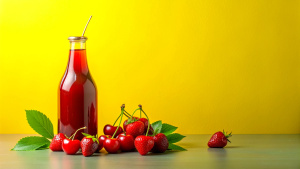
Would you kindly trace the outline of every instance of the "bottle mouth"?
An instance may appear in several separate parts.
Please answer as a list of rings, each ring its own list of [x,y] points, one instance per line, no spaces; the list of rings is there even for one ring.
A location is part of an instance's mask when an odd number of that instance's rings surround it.
[[[87,37],[83,36],[71,36],[67,39],[70,41],[86,41],[87,39]]]

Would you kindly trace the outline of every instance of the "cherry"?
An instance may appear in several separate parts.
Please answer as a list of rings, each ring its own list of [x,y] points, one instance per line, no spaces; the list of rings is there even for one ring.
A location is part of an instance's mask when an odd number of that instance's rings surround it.
[[[149,122],[148,121],[146,118],[141,118],[138,120],[144,123],[144,133],[148,132],[147,131]],[[151,130],[151,125],[150,128]],[[148,131],[150,132],[150,130]],[[150,134],[151,133],[149,133],[149,134]]]
[[[122,134],[118,135],[117,139],[118,139],[120,143],[120,147],[122,151],[129,151],[133,150],[135,146],[134,145],[134,137],[130,135],[127,134],[126,136],[123,132]]]
[[[80,141],[76,139],[77,140],[72,140],[65,138],[67,139],[64,139],[62,144],[62,148],[65,153],[69,155],[73,155],[77,153],[76,152],[80,149]]]
[[[114,126],[108,124],[107,126],[106,124],[103,130],[105,135],[113,135],[115,131],[116,131],[117,130],[117,132],[116,132],[116,136],[123,132],[123,131],[122,127]],[[117,129],[118,128],[119,129],[118,130]]]
[[[99,144],[97,152],[98,151],[99,151],[103,148],[105,139],[107,138],[111,138],[111,136],[109,135],[102,135],[97,139],[99,140]]]
[[[105,150],[109,153],[117,153],[120,148],[121,145],[120,144],[119,140],[115,138],[106,138],[103,145],[104,145]]]
[[[62,144],[62,148],[65,153],[69,155],[73,155],[77,153],[80,148],[80,141],[76,139],[74,141],[74,138],[76,134],[79,130],[86,129],[86,127],[82,127],[84,128],[80,128],[76,131],[75,132],[70,138],[66,138],[64,139]]]

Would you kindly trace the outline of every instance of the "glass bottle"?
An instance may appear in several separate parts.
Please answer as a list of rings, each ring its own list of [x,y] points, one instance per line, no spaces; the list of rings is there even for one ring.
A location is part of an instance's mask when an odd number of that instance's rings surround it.
[[[81,132],[87,133],[93,135],[97,135],[97,91],[96,86],[91,76],[90,72],[88,68],[86,54],[86,37],[69,37],[70,44],[69,61],[64,75],[62,79],[59,87],[58,96],[58,133],[62,133],[69,137],[79,128],[86,126],[86,129],[76,134],[75,139],[81,140],[83,136]]]

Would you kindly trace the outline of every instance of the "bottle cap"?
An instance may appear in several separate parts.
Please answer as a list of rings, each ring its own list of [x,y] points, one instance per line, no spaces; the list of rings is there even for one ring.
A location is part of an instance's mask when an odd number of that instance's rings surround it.
[[[71,41],[76,41],[81,40],[86,41],[87,39],[87,37],[83,36],[71,36],[67,39]]]

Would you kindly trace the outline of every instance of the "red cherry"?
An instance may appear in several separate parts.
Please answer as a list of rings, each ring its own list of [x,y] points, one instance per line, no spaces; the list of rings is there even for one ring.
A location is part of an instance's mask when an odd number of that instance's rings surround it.
[[[80,141],[78,140],[71,140],[66,138],[66,139],[63,140],[62,147],[63,150],[66,154],[71,155],[76,154],[76,153],[80,148]]]
[[[112,136],[118,127],[117,126],[113,126],[108,124],[107,126],[106,124],[103,130],[105,135],[111,135]],[[123,132],[123,131],[122,127],[119,127],[118,131],[117,131],[115,136],[117,136],[121,133]]]
[[[99,140],[99,144],[97,152],[98,151],[99,151],[103,148],[105,139],[107,138],[111,138],[111,136],[109,135],[102,135],[97,139]]]
[[[124,121],[123,126],[124,131],[126,131],[126,129],[128,125],[127,123],[128,119]],[[139,118],[134,116],[133,118],[138,120]]]
[[[144,133],[148,132],[147,131],[149,122],[148,121],[146,118],[141,118],[138,120],[144,123]],[[152,127],[151,126],[150,124],[149,131],[148,133],[151,134],[149,133]],[[152,130],[153,130],[153,129],[152,128]]]
[[[104,146],[105,150],[109,153],[117,153],[120,148],[120,141],[119,143],[118,139],[114,138],[106,138],[104,142]]]
[[[121,149],[123,151],[130,151],[134,149],[134,137],[130,135],[127,134],[126,136],[123,132],[122,134],[121,134],[116,138],[119,140]]]

